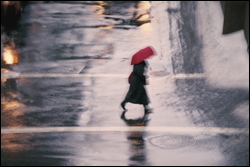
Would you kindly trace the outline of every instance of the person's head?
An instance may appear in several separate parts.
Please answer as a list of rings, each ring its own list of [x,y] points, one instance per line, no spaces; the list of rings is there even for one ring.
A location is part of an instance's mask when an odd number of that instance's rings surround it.
[[[140,65],[147,66],[148,62],[147,64],[146,60],[145,60],[141,62],[137,65]]]
[[[144,60],[142,63],[146,71],[147,68],[148,70],[149,65],[147,60]]]

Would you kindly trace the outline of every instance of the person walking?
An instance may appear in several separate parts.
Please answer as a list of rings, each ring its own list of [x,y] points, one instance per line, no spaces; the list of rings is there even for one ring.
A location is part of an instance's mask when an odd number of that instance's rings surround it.
[[[147,77],[144,70],[148,68],[148,64],[145,59],[146,59],[155,54],[155,52],[153,48],[149,46],[141,50],[135,54],[132,58],[131,65],[135,65],[133,67],[133,71],[130,76],[129,79],[130,86],[125,98],[121,103],[121,107],[126,111],[127,110],[125,107],[126,103],[129,102],[131,103],[143,105],[145,113],[153,112],[152,111],[152,109],[148,107],[149,102],[150,102],[146,91],[144,87],[147,83],[146,81]]]

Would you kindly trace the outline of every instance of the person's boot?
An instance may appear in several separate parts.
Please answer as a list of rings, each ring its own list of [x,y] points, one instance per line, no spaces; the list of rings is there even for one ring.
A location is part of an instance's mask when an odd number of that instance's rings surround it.
[[[123,101],[121,104],[121,106],[126,112],[127,109],[125,107],[125,103],[127,102]]]

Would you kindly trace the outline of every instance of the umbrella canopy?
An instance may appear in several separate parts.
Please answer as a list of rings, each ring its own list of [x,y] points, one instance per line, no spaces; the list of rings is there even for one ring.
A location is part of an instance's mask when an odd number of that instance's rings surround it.
[[[156,53],[153,47],[149,46],[147,47],[143,49],[142,49],[133,55],[131,62],[131,65],[137,64],[145,60],[146,59],[147,59],[152,56],[156,54]]]

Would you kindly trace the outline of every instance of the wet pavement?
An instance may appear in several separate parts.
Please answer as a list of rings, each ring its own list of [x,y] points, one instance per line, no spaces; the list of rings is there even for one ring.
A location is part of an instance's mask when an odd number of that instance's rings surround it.
[[[1,28],[1,165],[68,166],[121,166],[171,166],[189,165],[218,166],[249,166],[249,63],[247,50],[241,32],[225,37],[220,34],[220,19],[219,2],[199,2],[187,1],[177,2],[157,1],[84,1],[44,2],[27,2],[16,28]],[[158,54],[148,60],[150,66],[148,73],[150,80],[146,88],[150,98],[153,113],[144,115],[143,106],[132,104],[127,104],[128,112],[123,112],[120,103],[123,99],[128,89],[127,77],[132,70],[130,63],[132,55],[140,49],[149,45],[153,46]],[[237,44],[231,44],[232,39],[238,40]]]

